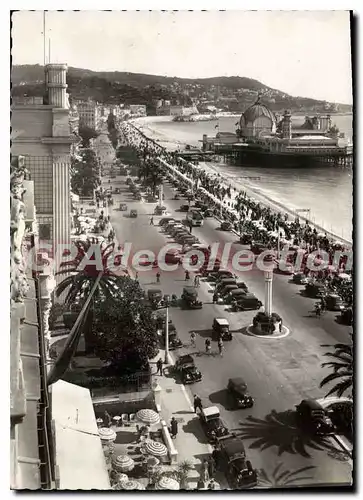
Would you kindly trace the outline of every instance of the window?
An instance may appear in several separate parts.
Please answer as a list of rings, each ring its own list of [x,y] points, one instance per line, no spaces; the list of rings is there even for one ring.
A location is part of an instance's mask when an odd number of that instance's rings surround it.
[[[34,201],[38,214],[50,214],[53,210],[53,166],[51,157],[45,156],[25,156],[25,163],[30,173],[31,180],[34,180]]]
[[[39,224],[39,238],[43,240],[50,240],[51,238],[51,224],[47,223],[43,223],[45,224]]]

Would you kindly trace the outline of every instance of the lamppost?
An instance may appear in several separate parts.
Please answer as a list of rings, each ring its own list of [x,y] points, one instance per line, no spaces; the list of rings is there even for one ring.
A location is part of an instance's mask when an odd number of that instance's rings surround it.
[[[165,294],[163,298],[166,311],[166,315],[165,336],[165,364],[170,364],[169,345],[169,310],[170,296]]]
[[[270,317],[272,313],[272,291],[273,271],[271,270],[267,270],[269,271],[265,271],[264,275],[265,279],[265,311],[266,315]]]

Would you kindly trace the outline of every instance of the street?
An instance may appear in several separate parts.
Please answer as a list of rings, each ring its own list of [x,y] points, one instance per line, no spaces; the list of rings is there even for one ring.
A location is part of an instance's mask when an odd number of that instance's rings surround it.
[[[263,469],[270,476],[280,461],[284,464],[282,470],[293,471],[308,466],[315,466],[307,475],[312,476],[308,484],[349,483],[351,479],[351,468],[349,462],[342,458],[342,454],[326,450],[336,444],[330,439],[312,439],[294,427],[290,410],[303,399],[323,397],[327,390],[319,388],[319,383],[328,372],[320,366],[325,360],[322,355],[328,350],[320,345],[348,341],[350,328],[335,323],[335,314],[330,312],[320,319],[310,316],[314,301],[299,295],[301,287],[288,283],[289,277],[274,274],[273,289],[273,310],[282,316],[284,323],[290,330],[290,335],[282,339],[263,339],[249,336],[244,329],[251,324],[255,311],[232,313],[225,311],[225,306],[212,304],[212,288],[202,280],[198,296],[203,302],[203,310],[184,311],[179,308],[170,308],[170,316],[185,347],[173,353],[173,357],[188,352],[194,354],[196,363],[203,375],[203,381],[187,389],[191,396],[196,393],[201,397],[204,406],[217,405],[228,428],[243,437],[248,457],[256,468]],[[118,242],[132,242],[132,254],[139,250],[152,250],[157,254],[163,245],[173,242],[158,226],[149,225],[155,204],[134,201],[125,183],[125,177],[118,176],[112,182],[113,187],[121,187],[121,195],[114,195],[114,204],[109,213]],[[184,270],[180,267],[176,272],[161,272],[161,284],[156,286],[155,271],[139,272],[139,280],[147,289],[153,286],[163,289],[163,293],[181,295],[182,289],[186,283]],[[227,396],[226,387],[229,377],[243,376],[255,401],[254,408],[247,410],[231,410]],[[227,317],[234,336],[232,342],[225,342],[225,351],[223,359],[218,354],[216,342],[212,342],[212,355],[203,354],[205,338],[210,336],[213,317]],[[206,219],[202,228],[193,228],[193,232],[203,243],[232,242],[233,251],[241,250],[236,234],[217,231],[219,224],[215,219]],[[264,301],[264,289],[263,272],[256,270],[240,273],[241,277],[260,300]],[[185,200],[172,201],[173,191],[168,183],[164,186],[165,206],[175,218],[183,219],[183,214],[175,211]],[[197,334],[197,349],[190,349],[190,333],[193,329]],[[120,201],[127,203],[129,211],[121,213],[118,209]],[[138,209],[138,219],[129,218],[130,209]],[[156,224],[161,217],[153,217]],[[248,421],[250,415],[256,420]],[[266,418],[272,411],[274,416]],[[194,277],[191,273],[190,285]]]

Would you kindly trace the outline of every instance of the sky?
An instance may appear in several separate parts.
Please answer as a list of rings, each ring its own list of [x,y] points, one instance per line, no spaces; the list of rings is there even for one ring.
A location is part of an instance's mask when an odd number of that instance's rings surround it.
[[[203,12],[119,11],[66,11],[62,12],[50,11],[46,13],[46,39],[51,38],[51,62],[64,62],[70,66],[91,69],[97,71],[121,71],[183,77],[242,76],[256,79],[270,87],[278,89],[293,95],[352,104],[350,28],[348,11],[229,11],[214,11]],[[13,64],[43,64],[43,11],[21,11],[13,14],[12,47]]]

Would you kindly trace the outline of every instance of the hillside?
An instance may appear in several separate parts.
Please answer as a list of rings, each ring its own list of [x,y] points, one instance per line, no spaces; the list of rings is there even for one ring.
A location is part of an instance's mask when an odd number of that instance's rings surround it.
[[[148,112],[152,115],[155,99],[162,99],[170,100],[172,104],[190,105],[192,101],[213,101],[231,110],[240,111],[255,101],[257,92],[263,93],[263,100],[273,111],[279,111],[288,108],[296,112],[313,111],[325,111],[330,108],[334,111],[333,104],[309,98],[291,96],[281,91],[271,88],[256,80],[245,77],[218,77],[198,79],[192,79],[123,72],[98,72],[86,69],[69,67],[67,78],[68,87],[72,97],[82,99],[92,98],[100,102],[115,104],[122,102],[126,104],[147,104]],[[39,65],[22,65],[12,67],[12,95],[42,95],[43,91],[44,69]],[[351,112],[353,107],[339,103],[339,112]]]

